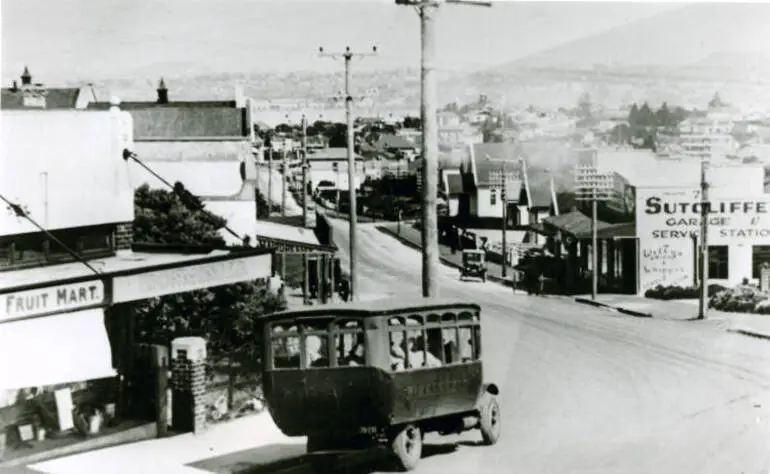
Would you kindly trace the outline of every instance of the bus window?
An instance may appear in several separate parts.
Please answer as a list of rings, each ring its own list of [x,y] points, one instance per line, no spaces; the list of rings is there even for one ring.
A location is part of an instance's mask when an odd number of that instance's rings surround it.
[[[316,368],[329,367],[330,365],[327,337],[323,332],[319,334],[308,334],[305,338],[305,347],[306,363],[309,368]]]
[[[436,323],[440,322],[441,318],[436,314],[431,314],[427,316],[427,322],[430,323]]]
[[[273,364],[274,368],[279,369],[300,369],[300,343],[298,335],[282,335],[280,336],[274,336],[272,340],[273,352],[274,359]]]
[[[469,327],[460,327],[458,330],[458,338],[459,340],[458,345],[460,361],[465,362],[470,362],[474,360],[473,328]]]
[[[357,319],[340,319],[336,321],[336,328],[339,330],[348,330],[363,329],[363,325],[361,320]]]
[[[481,330],[480,326],[477,325],[473,327],[473,335],[474,335],[473,339],[474,359],[478,360],[481,356],[481,347],[482,343]]]
[[[458,320],[461,322],[469,322],[474,320],[474,318],[472,314],[467,312],[463,312],[458,315]]]
[[[402,326],[405,324],[402,318],[396,317],[394,317],[389,319],[389,326]]]
[[[363,332],[359,333],[355,332],[347,332],[336,335],[337,343],[336,342],[337,355],[336,353],[338,367],[349,366],[361,366],[365,365],[365,348]]]
[[[428,351],[430,355],[438,361],[446,361],[444,358],[444,346],[442,329],[438,327],[436,328],[431,328],[426,330],[427,351]]]
[[[461,359],[460,358],[458,340],[458,330],[455,326],[451,328],[442,328],[442,348],[444,355],[444,362],[448,364],[458,363]]]
[[[454,325],[455,321],[455,315],[452,313],[446,313],[442,315],[442,323],[445,324],[449,324]]]
[[[406,369],[406,347],[405,334],[403,330],[391,330],[389,333],[390,355],[390,359],[391,369],[395,371],[400,371]]]

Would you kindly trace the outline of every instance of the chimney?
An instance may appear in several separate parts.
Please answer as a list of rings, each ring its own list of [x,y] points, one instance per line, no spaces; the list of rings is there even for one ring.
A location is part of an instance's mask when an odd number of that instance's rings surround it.
[[[158,96],[157,101],[158,104],[168,104],[169,100],[168,95],[168,90],[166,86],[163,78],[161,78],[157,91]]]
[[[23,73],[21,76],[22,85],[31,85],[32,81],[32,77],[29,71],[27,66],[25,66]]]
[[[19,87],[18,88],[18,83],[15,79],[14,81],[12,81],[11,91],[15,92],[18,91]]]

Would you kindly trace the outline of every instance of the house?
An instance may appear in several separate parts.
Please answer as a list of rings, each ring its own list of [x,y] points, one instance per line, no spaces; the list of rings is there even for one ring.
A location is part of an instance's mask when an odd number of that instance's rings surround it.
[[[418,151],[415,142],[403,136],[391,134],[381,134],[373,145],[376,150],[392,154],[398,157],[403,157],[410,161],[414,159]]]
[[[348,159],[346,147],[331,147],[323,149],[309,152],[307,159],[310,165],[309,182],[314,189],[318,187],[321,183],[333,185],[336,189],[345,190],[349,189],[348,172]],[[355,181],[355,187],[359,190],[365,178],[365,163],[363,157],[356,153],[354,155],[356,176]]]
[[[85,109],[94,91],[87,88],[69,87],[48,87],[38,83],[33,83],[33,78],[26,66],[20,78],[21,84],[14,80],[9,88],[2,88],[0,99],[0,109],[7,110],[72,110]]]
[[[237,91],[235,99],[228,101],[172,101],[165,81],[161,78],[157,91],[157,97],[155,101],[123,102],[119,107],[130,114],[134,122],[133,138],[136,157],[169,182],[180,181],[192,192],[203,199],[228,199],[254,201],[254,189],[256,185],[256,167],[254,163],[253,146],[257,140],[249,100]],[[158,188],[163,184],[143,168],[135,164],[130,167],[132,183],[137,187],[145,183]],[[111,105],[103,102],[94,102],[88,105],[88,110],[105,110]],[[245,182],[241,176],[242,170],[246,175]]]

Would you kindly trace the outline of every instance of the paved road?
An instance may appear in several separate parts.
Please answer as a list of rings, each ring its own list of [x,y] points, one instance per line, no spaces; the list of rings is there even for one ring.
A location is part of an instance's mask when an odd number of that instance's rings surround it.
[[[457,270],[441,266],[441,294],[476,301],[483,306],[486,379],[498,382],[502,389],[503,437],[496,447],[469,447],[480,436],[475,432],[449,438],[431,437],[426,439],[439,454],[423,459],[417,473],[591,473],[754,474],[770,472],[770,343],[722,331],[714,321],[692,322],[640,319],[620,315],[566,300],[517,295],[494,283],[459,282]],[[367,225],[359,225],[360,292],[365,299],[385,294],[420,294],[420,254]],[[333,221],[335,239],[347,266],[347,222]]]

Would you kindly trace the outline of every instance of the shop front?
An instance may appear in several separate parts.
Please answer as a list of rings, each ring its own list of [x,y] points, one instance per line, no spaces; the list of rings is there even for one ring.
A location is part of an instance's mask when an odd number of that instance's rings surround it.
[[[155,409],[151,404],[143,417],[130,408],[131,371],[137,356],[137,345],[134,340],[132,302],[145,299],[223,285],[270,278],[272,272],[273,248],[258,248],[232,251],[215,251],[202,255],[135,252],[88,262],[98,275],[80,262],[76,262],[4,273],[0,296],[0,452],[0,466],[25,464],[56,456],[121,442],[156,436],[157,432]]]
[[[701,204],[698,190],[681,188],[638,188],[637,193],[637,226],[640,246],[639,265],[640,293],[659,285],[668,286],[698,286],[701,212]],[[728,286],[738,285],[745,278],[756,281],[759,277],[759,269],[763,263],[770,262],[770,197],[761,195],[738,198],[725,197],[723,189],[721,195],[718,191],[708,204],[707,214],[708,226],[707,238],[708,248],[708,282]]]

